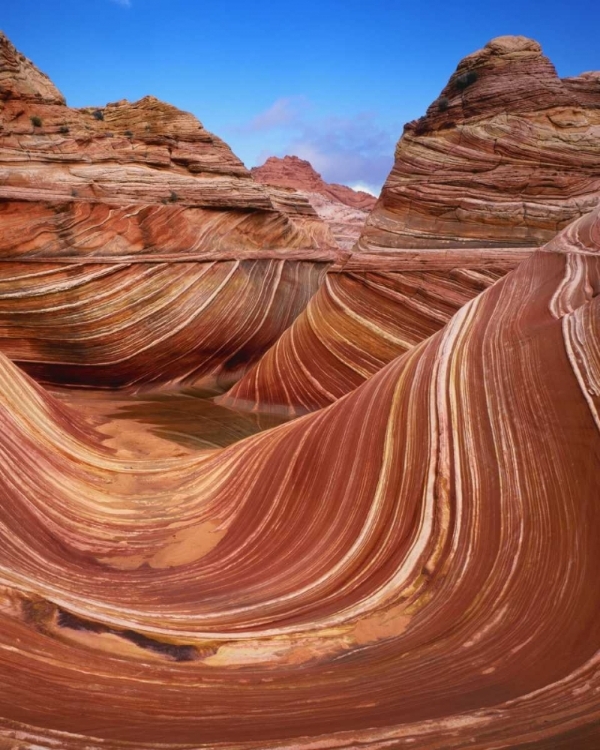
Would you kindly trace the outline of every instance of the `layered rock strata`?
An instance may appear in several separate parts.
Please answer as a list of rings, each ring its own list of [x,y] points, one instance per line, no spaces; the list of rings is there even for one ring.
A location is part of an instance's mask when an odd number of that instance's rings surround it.
[[[226,370],[229,382],[269,347],[304,307],[328,263],[340,257],[335,241],[308,201],[300,196],[289,195],[284,212],[221,139],[207,132],[195,117],[149,96],[135,103],[120,101],[99,109],[70,109],[52,82],[0,35],[0,287],[5,288],[0,303],[0,349],[44,381],[78,385],[125,385],[179,382],[187,377],[216,379]]]
[[[552,63],[543,55],[539,44],[529,38],[512,36],[495,38],[480,50],[464,58],[437,99],[422,118],[407,124],[395,152],[395,163],[358,245],[363,250],[471,246],[541,245],[570,222],[596,205],[600,191],[600,72],[560,80]]]
[[[346,186],[333,183],[326,183],[309,162],[294,156],[286,156],[282,158],[269,157],[264,165],[251,169],[253,178],[266,186],[274,199],[282,193],[306,199],[320,217],[330,229],[338,245],[345,250],[351,249],[358,239],[368,214],[377,201],[375,197],[363,191],[356,191]]]
[[[241,375],[253,360],[270,347],[306,305],[321,282],[325,264],[290,260],[235,260],[204,263],[166,259],[160,262],[62,263],[0,263],[0,349],[40,381],[65,385],[82,385],[107,388],[121,387],[178,386],[188,382],[227,387]]]
[[[533,246],[553,237],[564,224],[585,213],[600,200],[600,72],[561,80],[535,41],[519,37],[500,37],[461,61],[441,95],[423,118],[408,125],[397,147],[395,165],[351,255],[329,270],[325,285],[319,289],[306,311],[273,347],[221,402],[241,408],[295,415],[323,407],[361,384],[382,366],[440,328],[466,302],[528,256]]]
[[[492,747],[587,750],[600,742],[599,606],[600,451],[600,212],[595,212],[459,310],[444,328],[385,367],[365,384],[326,409],[221,449],[173,458],[135,460],[103,445],[92,427],[0,356],[0,739],[7,747],[79,750],[92,747],[273,749],[418,747],[422,750],[487,750]]]
[[[322,285],[309,302],[307,307],[271,348],[226,394],[218,398],[218,403],[241,410],[296,416],[327,406],[359,386],[389,362],[436,332],[466,303],[505,274],[507,268],[500,263],[486,267],[464,269],[429,265],[426,270],[388,271],[376,268],[336,273],[328,272]]]

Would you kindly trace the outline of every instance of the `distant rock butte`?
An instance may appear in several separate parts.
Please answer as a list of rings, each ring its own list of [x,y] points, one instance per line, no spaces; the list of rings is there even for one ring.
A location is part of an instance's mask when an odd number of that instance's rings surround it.
[[[359,237],[369,212],[377,202],[375,197],[363,191],[356,191],[346,186],[326,183],[309,162],[294,156],[286,156],[282,158],[271,157],[260,167],[254,167],[251,171],[255,179],[264,185],[270,193],[275,204],[285,210],[285,197],[290,195],[299,196],[307,200],[319,216],[330,229],[338,245],[344,250],[350,250],[355,244]],[[284,204],[280,203],[283,194]]]
[[[359,243],[360,250],[369,252],[390,249],[472,246],[537,246],[552,238],[557,231],[592,208],[600,198],[600,72],[589,72],[577,77],[560,79],[552,63],[543,55],[539,43],[525,37],[509,36],[491,40],[484,48],[464,58],[437,99],[422,118],[407,124],[396,150],[394,167],[386,182],[378,204],[368,220]]]
[[[231,394],[235,404],[292,414],[324,406],[357,386],[388,362],[441,327],[462,304],[516,265],[538,243],[551,239],[559,228],[597,203],[600,190],[600,74],[591,72],[561,81],[536,42],[520,37],[501,37],[462,61],[438,100],[419,121],[409,124],[397,148],[396,163],[355,247],[365,212],[342,203],[336,186],[327,186],[309,164],[298,159],[269,160],[268,184],[259,184],[224,142],[210,133],[191,115],[149,96],[133,104],[124,100],[99,108],[69,109],[53,84],[0,35],[0,283],[6,290],[6,304],[0,306],[0,347],[37,378],[51,382],[119,386],[204,381],[233,382],[260,360],[260,365]],[[73,272],[56,263],[103,263]],[[124,264],[134,258],[136,263],[113,273],[109,263]],[[19,315],[12,297],[15,283],[19,286]],[[317,290],[328,263],[327,283]],[[276,171],[287,184],[274,185]]]
[[[302,191],[317,193],[345,204],[349,207],[369,211],[375,206],[377,198],[366,192],[354,190],[348,186],[325,182],[321,176],[308,161],[295,156],[285,156],[281,158],[273,156],[268,158],[261,167],[252,167],[251,171],[255,179],[261,183],[276,186],[293,188]]]

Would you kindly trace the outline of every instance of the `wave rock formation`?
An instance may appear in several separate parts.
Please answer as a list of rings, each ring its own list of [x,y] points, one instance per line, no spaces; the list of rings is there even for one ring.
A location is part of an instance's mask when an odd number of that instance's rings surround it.
[[[597,209],[462,308],[445,327],[328,408],[221,449],[178,458],[126,459],[102,445],[92,427],[0,356],[0,718],[0,740],[6,748],[80,750],[91,748],[352,748],[417,747],[421,750],[512,748],[588,750],[600,741],[599,606],[600,452],[600,213]]]
[[[420,120],[408,124],[396,150],[396,162],[350,257],[334,265],[304,312],[221,402],[238,408],[298,415],[325,406],[364,382],[381,367],[442,327],[463,304],[521,262],[535,247],[552,238],[558,230],[596,206],[600,192],[600,72],[561,80],[535,41],[521,37],[499,37],[461,61],[441,95]]]
[[[464,60],[424,119],[408,126],[386,186],[354,251],[343,251],[309,198],[294,190],[260,185],[225,144],[190,115],[152,98],[72,110],[50,80],[0,35],[0,750],[400,750],[589,750],[600,746],[600,231],[597,73],[561,81],[532,40],[502,37]],[[115,393],[97,388],[226,384],[242,376],[220,403],[183,393]],[[200,407],[211,426],[203,435],[181,433]],[[303,415],[293,421],[232,411],[223,405]],[[163,418],[178,398],[179,423]],[[139,405],[154,403],[156,421]],[[45,388],[41,383],[90,389]]]

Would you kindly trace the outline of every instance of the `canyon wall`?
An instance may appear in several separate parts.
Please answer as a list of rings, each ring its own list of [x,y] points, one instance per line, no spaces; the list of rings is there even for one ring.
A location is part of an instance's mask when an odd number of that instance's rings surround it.
[[[340,252],[328,228],[303,196],[289,195],[283,212],[222,140],[206,131],[196,118],[150,96],[133,103],[123,100],[101,108],[71,109],[55,86],[2,35],[0,42],[0,349],[41,380],[57,384],[109,386],[180,383],[187,378],[231,382],[267,349],[301,311],[318,286],[327,264],[338,258]]]

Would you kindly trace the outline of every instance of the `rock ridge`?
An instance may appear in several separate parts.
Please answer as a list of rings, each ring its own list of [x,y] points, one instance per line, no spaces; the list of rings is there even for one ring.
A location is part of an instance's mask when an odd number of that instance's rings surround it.
[[[395,163],[359,241],[359,250],[484,246],[538,246],[549,240],[556,232],[597,205],[600,188],[600,73],[591,72],[562,80],[536,41],[518,36],[505,36],[493,40],[461,61],[438,98],[421,118],[407,124],[395,151]]]
[[[263,165],[250,169],[256,180],[264,184],[316,193],[340,202],[350,207],[367,211],[373,208],[377,199],[370,194],[363,191],[353,189],[347,186],[334,183],[326,183],[321,176],[312,166],[310,162],[293,155],[287,155],[281,158],[273,156],[268,158]]]

